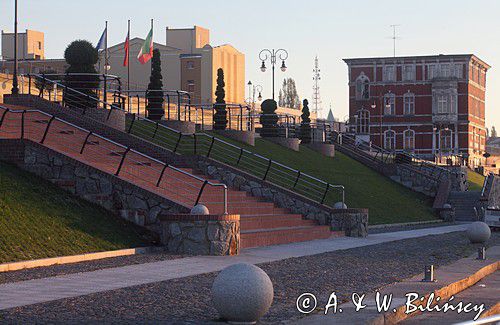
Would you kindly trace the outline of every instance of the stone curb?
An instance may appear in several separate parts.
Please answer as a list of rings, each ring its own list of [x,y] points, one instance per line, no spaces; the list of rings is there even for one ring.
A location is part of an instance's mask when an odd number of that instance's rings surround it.
[[[449,284],[441,288],[428,293],[424,296],[425,298],[419,303],[413,303],[416,304],[425,305],[431,293],[434,293],[436,297],[441,297],[442,300],[447,299],[456,294],[472,286],[485,277],[500,269],[500,261],[496,261],[480,269],[470,276]],[[396,312],[392,313],[391,312],[383,314],[368,321],[367,324],[375,325],[384,324],[396,324],[406,319],[419,315],[420,313],[415,312],[410,315],[405,314],[406,309],[405,304],[396,308]]]
[[[154,250],[154,247],[145,247],[143,248],[135,248],[118,250],[84,254],[41,259],[32,260],[0,264],[0,273],[40,267],[43,267],[55,265],[75,263],[102,259],[115,257],[135,255],[138,254],[144,254]]]
[[[425,225],[428,224],[435,224],[444,223],[444,221],[442,220],[429,220],[427,221],[420,221],[403,223],[385,224],[374,225],[370,225],[369,224],[368,229],[376,229],[387,228],[405,226]]]

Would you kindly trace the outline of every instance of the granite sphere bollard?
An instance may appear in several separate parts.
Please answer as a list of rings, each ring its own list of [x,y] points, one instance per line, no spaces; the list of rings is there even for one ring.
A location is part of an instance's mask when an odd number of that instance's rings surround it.
[[[335,209],[346,209],[348,208],[346,204],[342,202],[336,202],[333,207]]]
[[[489,227],[486,223],[479,221],[475,222],[474,222],[468,226],[467,231],[467,236],[471,243],[484,243],[490,239],[491,235],[491,231]]]
[[[452,209],[452,205],[448,203],[447,203],[443,205],[443,208],[446,209]]]
[[[192,208],[190,214],[193,215],[210,215],[209,210],[206,206],[201,204],[198,204]]]
[[[212,300],[222,319],[235,323],[245,323],[252,324],[257,322],[261,317],[267,313],[273,301],[274,294],[272,281],[264,271],[255,265],[242,263],[230,266],[221,271],[215,280],[212,287]]]

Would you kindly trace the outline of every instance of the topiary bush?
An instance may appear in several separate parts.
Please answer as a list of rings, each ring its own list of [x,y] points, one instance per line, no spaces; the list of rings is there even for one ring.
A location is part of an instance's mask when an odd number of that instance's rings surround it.
[[[64,101],[67,106],[81,108],[96,107],[98,103],[95,99],[97,96],[97,91],[100,82],[98,73],[95,68],[95,65],[98,61],[98,51],[91,43],[85,40],[76,40],[69,44],[65,51],[64,56],[66,61],[69,65],[66,71],[66,75],[64,79],[64,84],[68,87],[74,90],[65,91],[64,96]]]
[[[215,113],[213,118],[214,120],[214,130],[226,130],[228,121],[227,118],[227,114],[225,98],[225,88],[224,73],[222,68],[217,69],[217,85],[215,94],[216,96],[216,102],[214,105]]]
[[[299,138],[303,144],[309,144],[311,141],[311,127],[310,123],[311,123],[309,107],[308,106],[308,100],[304,98],[303,102],[303,106],[301,118],[301,122]]]
[[[164,96],[162,79],[161,64],[161,54],[158,49],[154,49],[151,63],[152,65],[151,72],[150,81],[148,85],[148,90],[146,95],[147,99],[147,104],[148,118],[152,120],[161,120],[162,117],[164,117],[165,113],[163,105],[164,101]]]
[[[262,128],[260,135],[263,137],[278,137],[278,126],[277,124],[278,120],[278,116],[275,112],[277,108],[277,104],[275,100],[267,99],[261,105],[262,112],[260,117],[260,121]]]

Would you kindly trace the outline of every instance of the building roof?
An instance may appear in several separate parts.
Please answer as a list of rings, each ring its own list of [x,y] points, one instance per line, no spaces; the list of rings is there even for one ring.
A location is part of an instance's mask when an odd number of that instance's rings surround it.
[[[438,55],[426,55],[408,56],[386,57],[376,57],[354,58],[347,58],[342,60],[348,64],[364,64],[369,63],[371,64],[374,60],[378,61],[389,62],[393,61],[414,60],[426,60],[449,59],[472,59],[476,61],[487,69],[491,69],[491,66],[473,54],[450,54],[448,55],[440,54]]]

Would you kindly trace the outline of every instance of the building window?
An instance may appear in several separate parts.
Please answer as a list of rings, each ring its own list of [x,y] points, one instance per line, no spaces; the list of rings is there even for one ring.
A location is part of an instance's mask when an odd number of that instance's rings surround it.
[[[454,69],[454,76],[457,78],[461,79],[463,75],[463,68],[462,64],[455,64]]]
[[[395,150],[396,144],[396,135],[395,131],[391,130],[386,130],[384,133],[384,148],[387,150]]]
[[[415,79],[415,70],[413,65],[405,65],[404,68],[403,79],[406,81],[414,81]]]
[[[413,115],[415,111],[415,96],[413,93],[407,92],[409,93],[404,94],[404,114],[407,115]]]
[[[187,61],[186,64],[186,68],[192,70],[190,69],[194,69],[194,61]]]
[[[414,130],[408,129],[409,130],[405,130],[403,134],[404,140],[404,150],[407,151],[413,151],[415,148],[415,134]]]
[[[41,50],[42,48],[42,43],[40,42],[38,42],[38,49]]]
[[[430,80],[435,78],[438,77],[437,70],[437,65],[435,64],[429,64],[428,67],[428,79]]]
[[[449,111],[448,96],[445,94],[439,94],[437,97],[437,102],[438,114],[444,114],[449,113]]]
[[[441,64],[440,67],[440,77],[447,78],[451,76],[450,71],[450,64]]]
[[[370,81],[368,77],[362,72],[358,78],[356,80],[356,99],[359,100],[368,100],[370,97]]]
[[[393,93],[389,93],[384,96],[384,103],[385,101],[384,110],[384,115],[395,115],[395,96]]]
[[[444,129],[439,131],[439,140],[440,138],[439,144],[440,150],[446,152],[451,150],[452,148],[452,131],[448,129]]]
[[[395,81],[396,79],[396,75],[395,66],[385,66],[384,69],[384,81]]]
[[[369,134],[369,132],[370,112],[364,109],[360,109],[362,110],[359,110],[357,116],[358,116],[357,121],[357,133],[364,134]]]
[[[195,84],[194,80],[188,80],[187,83],[187,91],[191,94],[195,92]]]

